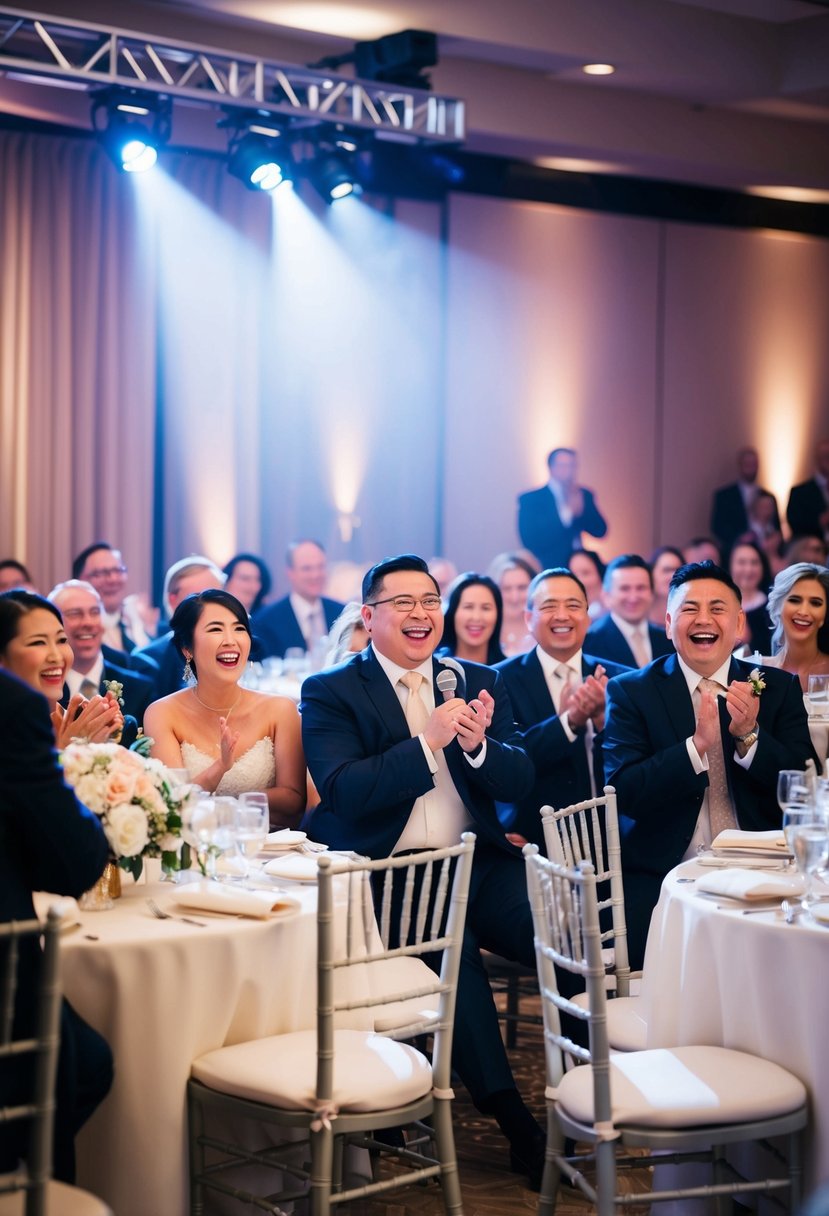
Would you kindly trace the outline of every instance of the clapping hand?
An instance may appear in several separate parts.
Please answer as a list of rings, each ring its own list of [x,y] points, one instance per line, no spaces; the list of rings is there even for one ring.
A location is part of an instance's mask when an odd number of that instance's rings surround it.
[[[486,730],[491,723],[495,704],[493,697],[486,690],[482,690],[477,698],[473,699],[455,719],[455,728],[461,749],[469,753],[475,752],[483,743]]]
[[[730,734],[737,737],[750,734],[756,726],[759,707],[759,699],[748,681],[733,681],[728,688],[726,698],[726,707],[731,719],[729,730]]]
[[[103,697],[97,694],[87,701],[80,693],[71,698],[65,711],[59,704],[51,714],[57,749],[62,749],[74,740],[84,740],[88,742],[106,742],[119,728],[123,728],[123,716],[116,700],[110,693]]]
[[[587,677],[581,685],[567,685],[562,691],[559,706],[559,715],[568,712],[568,722],[573,729],[580,729],[586,726],[588,719],[592,720],[594,729],[598,733],[604,729],[606,695],[605,691],[608,680],[604,669],[598,664],[595,673]]]
[[[222,767],[226,773],[232,767],[235,750],[241,735],[228,726],[227,717],[220,717],[218,721],[219,731],[219,739],[220,761]]]
[[[700,692],[700,701],[693,742],[697,752],[700,756],[704,756],[713,745],[719,736],[720,728],[720,722],[716,696],[707,690]]]

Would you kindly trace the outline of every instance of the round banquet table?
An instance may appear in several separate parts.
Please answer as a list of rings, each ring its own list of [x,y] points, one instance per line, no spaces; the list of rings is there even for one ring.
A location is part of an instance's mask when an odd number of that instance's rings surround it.
[[[314,1026],[316,993],[316,886],[286,884],[302,911],[291,918],[256,920],[187,912],[206,926],[198,927],[177,919],[159,920],[152,916],[144,900],[150,895],[162,906],[169,903],[168,885],[139,883],[128,885],[112,910],[79,914],[80,927],[62,937],[61,970],[65,995],[85,1019],[105,1036],[113,1051],[116,1075],[111,1092],[78,1137],[78,1183],[107,1201],[118,1216],[182,1216],[188,1209],[186,1085],[192,1060],[210,1050],[267,1035]]]
[[[647,1046],[716,1045],[743,1050],[777,1062],[799,1077],[810,1091],[811,1121],[806,1133],[806,1188],[829,1181],[829,1040],[824,1019],[829,1001],[829,929],[803,919],[788,925],[778,910],[742,915],[748,905],[705,896],[697,892],[697,880],[712,871],[696,862],[686,862],[667,875],[650,924],[641,993],[648,1025]]]

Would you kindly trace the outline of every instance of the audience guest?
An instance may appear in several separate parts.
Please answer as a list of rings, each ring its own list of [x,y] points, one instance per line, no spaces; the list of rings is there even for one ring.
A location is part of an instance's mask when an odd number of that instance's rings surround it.
[[[332,626],[329,635],[329,648],[324,665],[326,669],[336,665],[348,658],[354,653],[359,653],[370,642],[362,617],[361,606],[354,601],[345,604],[344,608]]]
[[[0,593],[15,588],[20,588],[31,591],[36,591],[26,566],[14,559],[5,559],[0,562]]]
[[[829,439],[824,439],[818,443],[815,454],[816,472],[812,478],[791,488],[787,509],[787,519],[793,535],[813,535],[829,543]]]
[[[223,589],[225,578],[223,572],[208,558],[196,554],[179,560],[169,567],[165,576],[163,595],[164,610],[168,617],[172,616],[177,605],[189,595],[212,589]],[[174,642],[172,629],[164,634],[139,652],[154,661],[158,669],[154,682],[154,700],[184,688],[186,682],[183,663]]]
[[[137,595],[126,595],[128,570],[121,553],[106,542],[101,541],[88,546],[72,562],[72,579],[91,582],[102,599],[104,610],[104,643],[114,649],[128,652],[147,645],[157,622],[149,614],[148,608]]]
[[[578,461],[576,451],[568,448],[557,448],[550,453],[548,459],[549,479],[547,485],[519,496],[518,532],[522,542],[538,559],[543,568],[565,566],[570,553],[581,546],[581,535],[583,531],[599,539],[607,534],[607,524],[596,505],[593,493],[579,484],[577,479]]]
[[[74,739],[84,739],[91,742],[104,742],[123,731],[124,719],[117,701],[111,693],[84,698],[79,692],[70,698],[65,708],[60,703],[66,677],[73,664],[73,653],[66,634],[59,609],[47,599],[38,594],[18,589],[0,594],[0,665],[47,698],[49,705],[56,746],[61,749]]]
[[[772,580],[771,572],[764,554],[753,541],[739,541],[734,546],[729,558],[729,573],[740,589],[742,607],[745,618],[744,628],[738,638],[739,644],[747,647],[746,655],[753,653],[765,654],[769,652],[770,642],[770,629],[766,610],[767,592]]]
[[[622,836],[622,854],[631,966],[642,965],[650,917],[665,875],[682,860],[692,858],[726,827],[760,830],[779,828],[782,816],[775,796],[779,770],[800,769],[814,756],[799,684],[790,674],[770,669],[764,671],[765,687],[757,693],[748,678],[754,664],[731,657],[744,622],[739,588],[726,571],[708,562],[685,565],[673,576],[668,603],[668,631],[678,653],[657,660],[642,671],[627,673],[608,683],[604,751],[607,782],[617,788]]]
[[[781,552],[783,543],[782,534],[776,520],[777,505],[774,496],[764,491],[759,491],[749,512],[749,527],[746,533],[737,539],[753,539],[765,554],[774,575],[782,568]]]
[[[49,593],[49,600],[59,608],[73,655],[73,664],[67,675],[60,703],[66,708],[73,695],[80,693],[86,698],[106,694],[108,682],[117,681],[121,686],[120,704],[126,719],[120,742],[128,748],[134,742],[145,711],[153,697],[153,680],[110,662],[102,653],[103,609],[99,595],[92,585],[81,580],[72,580],[58,585]]]
[[[286,650],[294,648],[311,652],[326,635],[344,606],[341,602],[326,598],[322,595],[326,582],[326,555],[321,545],[314,540],[296,540],[289,545],[286,560],[286,572],[291,591],[288,595],[261,610],[256,620],[256,631],[264,656],[284,657]]]
[[[528,757],[517,745],[512,713],[500,675],[493,669],[461,661],[465,680],[447,701],[434,685],[441,668],[432,656],[441,639],[443,624],[439,588],[422,558],[404,555],[379,562],[364,577],[362,612],[372,644],[345,664],[307,679],[303,685],[301,713],[303,737],[310,773],[323,801],[308,817],[314,839],[377,858],[414,849],[452,844],[467,827],[477,833],[465,939],[458,988],[453,1062],[479,1110],[496,1118],[510,1142],[512,1167],[540,1181],[545,1137],[518,1095],[502,1042],[490,987],[479,952],[482,947],[532,966],[533,932],[520,851],[506,840],[492,800],[517,801],[530,787],[534,774]]]
[[[643,667],[654,658],[667,654],[673,649],[663,628],[659,628],[648,620],[653,599],[653,587],[651,569],[641,556],[629,554],[614,558],[607,566],[604,581],[604,595],[609,614],[590,627],[586,641],[587,650],[602,660],[628,667]]]
[[[573,551],[567,562],[567,567],[584,586],[588,601],[588,615],[591,621],[599,619],[606,611],[603,595],[603,581],[607,567],[598,554],[588,549],[581,548]]]
[[[694,563],[711,560],[714,564],[719,564],[722,559],[722,555],[716,542],[711,537],[699,536],[691,539],[684,548],[683,552],[686,563]]]
[[[686,562],[681,551],[673,546],[661,546],[654,550],[649,559],[651,569],[654,595],[649,617],[650,622],[662,630],[665,626],[665,618],[670,581],[675,571]]]
[[[459,576],[450,587],[444,618],[443,643],[438,653],[491,666],[506,657],[500,645],[503,611],[501,594],[495,582],[487,576],[468,572]]]
[[[773,658],[764,658],[763,665],[771,664],[797,676],[805,698],[808,691],[808,676],[815,674],[829,674],[829,623],[826,618],[829,601],[829,571],[826,567],[808,563],[798,563],[783,570],[776,577],[768,598],[768,612],[774,627],[772,638]],[[825,722],[816,722],[809,727],[813,743],[823,766],[827,758],[827,735]]]
[[[612,663],[603,664],[582,650],[590,623],[586,589],[573,573],[563,568],[544,571],[533,580],[528,593],[527,626],[537,644],[533,651],[498,664],[508,693],[522,744],[534,763],[536,779],[531,792],[498,812],[517,843],[533,842],[544,848],[540,808],[547,804],[559,807],[596,796],[603,788],[602,743],[607,679],[629,669]]]
[[[109,845],[99,819],[79,803],[65,783],[53,748],[54,740],[46,701],[13,675],[0,670],[0,921],[35,919],[32,892],[41,890],[77,897],[96,882],[109,858]],[[112,1057],[107,1043],[63,1000],[61,1013],[60,1050],[55,1089],[53,1172],[58,1180],[72,1184],[75,1178],[74,1137],[106,1095],[112,1081]],[[17,1031],[25,1034],[34,1021],[39,948],[33,940],[20,944]],[[15,1169],[26,1148],[24,1124],[0,1125],[0,1174]],[[0,1107],[13,1106],[20,1101],[14,1064],[4,1060],[0,1080]],[[0,629],[5,634],[8,621],[9,603],[0,612]]]
[[[762,494],[770,501],[772,509],[771,519],[775,529],[779,532],[780,524],[776,501],[772,494],[758,485],[759,457],[755,448],[748,446],[740,449],[737,455],[738,481],[716,490],[713,497],[711,517],[711,531],[717,539],[723,552],[729,551],[737,538],[749,530],[751,513],[758,497]]]
[[[446,557],[436,556],[429,559],[428,564],[430,574],[435,578],[440,589],[441,596],[446,600],[451,585],[458,576],[456,564]]]
[[[297,709],[292,699],[241,689],[239,682],[249,658],[252,641],[249,618],[243,604],[223,590],[211,589],[187,596],[177,604],[171,623],[175,647],[197,682],[152,704],[145,717],[146,732],[153,740],[152,755],[171,767],[187,769],[191,780],[208,792],[233,796],[249,791],[267,792],[272,827],[296,827],[305,807],[305,768]]]
[[[501,649],[506,656],[522,653],[532,648],[533,640],[526,628],[525,616],[528,588],[537,571],[519,553],[507,552],[498,555],[490,564],[487,575],[498,585],[501,594],[503,616],[500,637]]]
[[[784,548],[784,561],[787,566],[801,562],[808,562],[820,565],[826,565],[828,556],[827,545],[821,538],[810,536],[793,536]]]
[[[224,589],[241,602],[250,616],[254,615],[262,606],[272,587],[272,579],[269,569],[262,558],[252,553],[239,553],[230,559],[223,569],[226,579]]]

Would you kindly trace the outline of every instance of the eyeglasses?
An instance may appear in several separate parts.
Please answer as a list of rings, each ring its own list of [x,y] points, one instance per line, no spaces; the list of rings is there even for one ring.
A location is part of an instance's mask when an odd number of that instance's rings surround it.
[[[103,578],[119,576],[124,576],[129,572],[126,566],[121,565],[104,569],[97,570],[88,574],[87,577],[90,581]]]
[[[418,598],[403,595],[392,597],[378,601],[367,602],[366,606],[374,607],[384,604],[392,604],[394,611],[401,613],[411,613],[417,604],[421,605],[426,612],[439,611],[442,604],[441,597],[436,594],[428,594]]]

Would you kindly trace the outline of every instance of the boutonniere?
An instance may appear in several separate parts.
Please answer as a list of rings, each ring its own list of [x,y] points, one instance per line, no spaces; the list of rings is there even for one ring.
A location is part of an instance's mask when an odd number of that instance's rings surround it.
[[[124,704],[123,695],[124,690],[122,682],[114,680],[104,680],[104,686],[107,692],[111,693],[119,705],[123,708]]]
[[[766,686],[764,674],[760,669],[755,667],[749,674],[748,681],[752,689],[752,695],[759,698]]]

